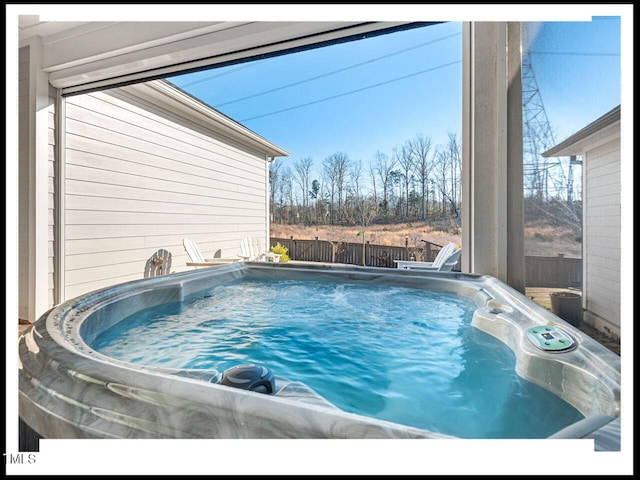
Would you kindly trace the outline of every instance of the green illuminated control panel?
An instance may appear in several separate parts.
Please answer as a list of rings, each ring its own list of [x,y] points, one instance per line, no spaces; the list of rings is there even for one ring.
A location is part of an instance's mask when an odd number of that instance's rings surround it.
[[[526,330],[528,340],[537,347],[543,350],[553,352],[559,352],[574,348],[576,344],[574,340],[569,334],[558,328],[550,325],[542,326],[532,327]]]

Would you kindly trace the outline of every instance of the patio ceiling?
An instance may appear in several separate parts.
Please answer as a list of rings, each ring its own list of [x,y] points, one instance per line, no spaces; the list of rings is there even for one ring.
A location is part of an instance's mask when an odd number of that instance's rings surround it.
[[[19,16],[19,46],[26,45],[38,37],[42,48],[42,68],[49,73],[50,84],[62,90],[62,94],[72,94],[166,77],[178,73],[200,69],[219,64],[235,63],[247,59],[274,55],[282,52],[311,48],[325,44],[376,35],[395,30],[423,26],[427,23],[403,22],[168,22],[40,22],[35,16]]]

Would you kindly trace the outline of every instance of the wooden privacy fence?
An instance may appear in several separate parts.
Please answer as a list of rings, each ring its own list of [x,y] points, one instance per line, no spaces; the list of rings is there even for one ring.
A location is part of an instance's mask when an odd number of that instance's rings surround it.
[[[332,242],[324,240],[299,240],[291,238],[270,238],[270,245],[274,246],[278,243],[288,248],[288,254],[291,259],[305,261],[362,265],[363,251],[366,261],[366,266],[397,268],[393,260],[408,260],[412,258],[424,261],[433,261],[442,246],[434,243],[424,241],[424,248],[379,245],[358,243],[344,242]],[[564,288],[568,287],[581,288],[582,284],[582,258],[566,258],[562,253],[554,257],[530,256],[525,256],[526,286],[535,287]],[[460,272],[460,262],[453,269]]]
[[[274,246],[278,243],[288,248],[288,254],[291,260],[363,265],[363,254],[366,261],[366,266],[397,268],[393,260],[407,260],[420,258],[424,261],[432,261],[442,246],[424,240],[425,248],[376,245],[368,243],[332,242],[324,240],[299,240],[291,238],[270,238],[270,245]]]
[[[530,256],[525,256],[526,287],[544,287],[563,288],[570,287],[581,288],[582,284],[582,258],[566,258],[562,253],[554,257]]]

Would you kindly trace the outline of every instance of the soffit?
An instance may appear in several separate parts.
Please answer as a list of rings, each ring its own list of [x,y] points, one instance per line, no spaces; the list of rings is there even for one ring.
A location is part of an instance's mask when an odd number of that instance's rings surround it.
[[[49,74],[49,82],[65,94],[79,93],[161,78],[178,73],[200,69],[215,65],[235,63],[244,59],[265,57],[283,52],[379,34],[389,31],[426,25],[425,23],[399,22],[284,22],[276,21],[256,22],[38,22],[36,17],[19,18],[20,43],[25,44],[37,36],[42,49],[42,69]]]

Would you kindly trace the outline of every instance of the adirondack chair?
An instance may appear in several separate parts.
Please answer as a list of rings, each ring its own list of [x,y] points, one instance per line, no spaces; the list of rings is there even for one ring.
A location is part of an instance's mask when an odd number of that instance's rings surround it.
[[[455,251],[456,243],[451,242],[441,248],[433,262],[408,261],[400,260],[395,260],[398,269],[416,269],[418,268],[436,270],[440,269],[449,256]]]
[[[404,269],[411,270],[426,271],[435,272],[447,272],[452,271],[453,267],[457,264],[460,258],[463,249],[457,249],[451,253],[443,261],[439,262],[439,266],[431,265],[424,265],[431,262],[406,262],[407,266],[404,267]],[[433,263],[435,264],[435,260]]]
[[[455,266],[459,261],[463,249],[458,249],[453,252],[445,261],[440,267],[437,271],[452,271]]]
[[[244,260],[249,261],[258,261],[279,262],[281,255],[268,251],[264,251],[260,242],[259,239],[249,236],[241,239],[241,253],[240,257]]]
[[[183,238],[183,245],[191,260],[190,262],[186,262],[186,265],[196,267],[214,266],[232,263],[241,261],[242,257],[220,258],[211,258],[205,259],[198,245],[189,238]]]

